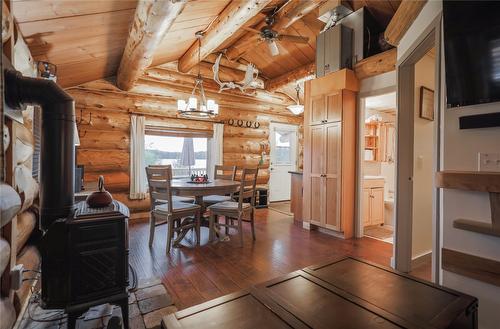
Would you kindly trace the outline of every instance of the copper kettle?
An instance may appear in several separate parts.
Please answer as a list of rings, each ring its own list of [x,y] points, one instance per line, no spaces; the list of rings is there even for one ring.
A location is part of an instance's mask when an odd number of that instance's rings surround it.
[[[113,200],[112,195],[104,189],[104,178],[101,174],[98,179],[98,191],[96,191],[90,194],[86,199],[87,204],[92,208],[99,208],[108,206]]]

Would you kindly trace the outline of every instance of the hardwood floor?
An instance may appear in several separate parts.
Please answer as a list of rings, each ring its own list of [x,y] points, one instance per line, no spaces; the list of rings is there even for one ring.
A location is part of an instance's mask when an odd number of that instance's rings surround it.
[[[136,270],[140,279],[160,278],[173,296],[176,306],[181,309],[230,293],[310,265],[328,260],[343,255],[353,255],[388,267],[392,253],[392,244],[368,238],[344,240],[314,231],[305,230],[293,223],[293,218],[276,211],[260,208],[256,213],[256,241],[252,242],[249,224],[244,226],[244,247],[240,249],[238,238],[231,236],[231,241],[214,244],[207,244],[208,232],[205,227],[202,232],[202,246],[197,248],[184,247],[174,248],[168,256],[165,252],[166,224],[156,228],[155,241],[152,249],[148,247],[149,226],[146,221],[130,224],[130,261]],[[194,237],[189,234],[183,243],[189,245]]]

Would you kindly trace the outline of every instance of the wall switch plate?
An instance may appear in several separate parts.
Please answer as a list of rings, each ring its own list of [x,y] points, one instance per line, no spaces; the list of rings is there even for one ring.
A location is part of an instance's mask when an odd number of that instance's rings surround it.
[[[478,153],[478,170],[480,171],[493,172],[500,172],[500,153],[480,153],[482,152]]]

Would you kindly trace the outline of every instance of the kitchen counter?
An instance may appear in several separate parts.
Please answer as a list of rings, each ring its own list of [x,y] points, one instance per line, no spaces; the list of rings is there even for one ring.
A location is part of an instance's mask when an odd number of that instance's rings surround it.
[[[303,173],[299,171],[288,171],[291,175],[291,189],[290,200],[291,198],[290,206],[290,210],[294,215],[294,220],[301,222],[302,220],[302,205],[303,197],[302,199],[303,191]]]
[[[287,171],[291,174],[299,175],[303,175],[303,172],[301,171]]]

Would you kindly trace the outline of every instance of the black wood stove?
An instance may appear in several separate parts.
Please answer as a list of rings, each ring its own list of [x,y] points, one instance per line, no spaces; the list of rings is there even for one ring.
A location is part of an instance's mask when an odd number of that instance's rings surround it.
[[[128,328],[128,222],[129,212],[127,207],[116,201],[107,207],[94,209],[88,208],[84,201],[74,205],[74,184],[75,150],[74,142],[75,126],[74,100],[60,87],[54,81],[24,77],[10,65],[4,55],[5,104],[12,110],[21,110],[24,104],[36,104],[41,106],[40,193],[40,227],[44,233],[40,248],[42,256],[42,308],[64,308],[69,314],[68,328],[74,328],[76,317],[85,312],[89,307],[105,303],[121,305],[124,325]]]
[[[127,207],[118,201],[114,201],[108,207],[100,208],[89,208],[85,201],[77,203],[75,211],[69,218],[54,222],[44,236],[42,243],[42,308],[64,308],[68,314],[68,328],[74,328],[77,317],[87,311],[89,307],[106,303],[120,305],[122,312],[124,327],[128,329],[128,223],[129,211]]]

